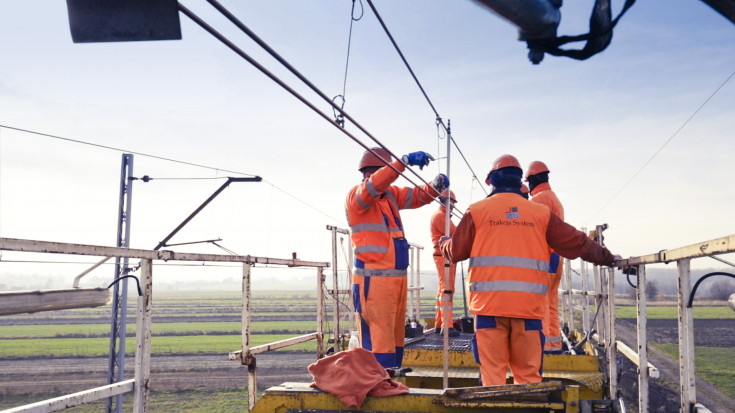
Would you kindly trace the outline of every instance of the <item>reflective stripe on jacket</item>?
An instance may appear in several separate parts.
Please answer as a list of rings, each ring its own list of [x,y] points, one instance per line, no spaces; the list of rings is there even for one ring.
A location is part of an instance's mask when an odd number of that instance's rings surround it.
[[[355,256],[354,274],[366,276],[406,276],[409,262],[409,245],[405,238],[399,209],[417,208],[432,202],[432,197],[418,188],[398,188],[390,185],[399,177],[397,172],[387,166],[380,169],[351,190],[347,197],[346,206],[347,217],[351,230],[351,238]],[[438,195],[431,187],[424,185],[422,189],[432,195]],[[392,165],[401,172],[405,167],[396,160]]]
[[[549,259],[549,246],[546,240],[546,234],[551,212],[548,207],[527,201],[519,195],[511,193],[498,193],[471,206],[470,211],[473,217],[476,231],[470,254],[469,279],[470,299],[469,307],[474,314],[527,319],[543,319],[546,305],[546,295],[548,288],[550,266]]]

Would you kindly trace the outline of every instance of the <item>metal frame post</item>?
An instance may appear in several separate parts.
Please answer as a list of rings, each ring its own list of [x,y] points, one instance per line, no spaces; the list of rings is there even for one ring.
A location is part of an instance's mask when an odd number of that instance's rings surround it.
[[[589,289],[588,282],[588,265],[586,261],[580,259],[581,263],[580,271],[582,280],[581,281],[582,296],[581,300],[582,308],[582,316],[583,330],[586,335],[591,329],[590,323],[589,298],[588,293]],[[587,231],[583,229],[584,233]]]
[[[406,310],[408,320],[415,319],[417,325],[421,325],[421,293],[422,289],[420,279],[420,252],[423,247],[417,244],[409,243],[409,261],[407,289],[407,305]]]
[[[324,283],[325,277],[323,273],[323,267],[317,267],[317,297],[318,301],[317,316],[317,357],[321,358],[325,356],[324,343],[324,305],[325,297],[323,285]]]
[[[242,318],[242,329],[241,342],[242,348],[241,359],[241,363],[248,366],[248,377],[247,381],[248,389],[248,411],[254,407],[257,400],[257,378],[255,361],[255,357],[250,354],[251,306],[251,263],[243,263],[242,288],[243,297]]]
[[[604,344],[606,341],[606,335],[605,309],[603,304],[604,292],[602,276],[600,267],[595,265],[593,268],[593,278],[595,293],[595,309],[598,315],[593,327],[597,329],[599,338],[599,342]]]
[[[563,271],[564,283],[566,288],[562,297],[563,308],[563,315],[565,318],[566,323],[570,331],[575,331],[574,312],[574,307],[573,286],[571,274],[571,262],[566,259],[566,265]],[[557,290],[557,296],[559,293]],[[567,310],[564,310],[565,306]]]
[[[108,362],[108,384],[124,381],[125,342],[126,338],[127,312],[127,301],[128,279],[124,279],[119,283],[115,283],[113,290],[113,298],[111,320],[111,329]],[[133,154],[123,154],[121,166],[120,191],[118,213],[118,224],[116,242],[116,247],[130,247],[130,226],[131,222],[133,158]],[[114,281],[127,275],[129,259],[117,257],[115,261],[115,268]],[[114,411],[122,412],[123,395],[117,395]],[[106,411],[109,413],[113,411],[112,398],[107,398]]]
[[[332,278],[333,304],[332,308],[333,324],[333,339],[334,343],[333,348],[335,353],[341,352],[340,339],[340,324],[339,326],[340,319],[339,302],[338,298],[339,296],[337,256],[337,228],[329,226],[327,228],[331,231],[332,239]]]
[[[568,302],[568,297],[567,292],[570,291],[571,287],[567,279],[566,273],[563,271],[559,285],[557,294],[561,293],[561,297],[560,301],[561,307],[560,320],[560,324],[568,324],[569,314],[573,309],[573,303]]]
[[[421,304],[421,293],[422,289],[421,284],[420,256],[422,247],[418,246],[413,248],[416,250],[415,283],[415,288],[414,295],[416,302],[416,311],[415,309],[416,316],[416,320],[417,324],[420,324],[421,310],[420,312]]]
[[[138,297],[137,308],[136,333],[135,372],[134,400],[133,413],[143,413],[148,411],[148,402],[150,390],[151,331],[152,321],[152,259],[145,259],[141,261],[141,278],[140,282],[143,295]]]
[[[409,261],[408,290],[408,300],[408,304],[407,309],[409,317],[407,318],[411,319],[414,315],[414,306],[416,298],[414,287],[415,287],[414,278],[415,280],[415,270],[414,266],[415,258],[415,250],[413,247],[409,247],[410,256]]]
[[[639,360],[638,375],[639,390],[638,399],[639,413],[648,413],[649,405],[649,388],[648,384],[649,378],[649,372],[647,354],[647,310],[646,281],[645,266],[641,265],[638,269],[636,294],[637,308],[637,331],[638,353]]]
[[[615,293],[614,272],[614,268],[603,268],[601,273],[607,273],[608,286],[607,291],[607,307],[609,316],[604,320],[607,320],[608,337],[607,356],[609,377],[610,381],[609,386],[610,398],[613,399],[617,398],[617,347],[615,329]]]
[[[691,293],[691,289],[690,258],[677,261],[678,279],[678,315],[679,347],[680,383],[680,412],[691,412],[696,404],[696,394],[693,333],[693,308],[687,308],[688,299]]]
[[[443,312],[442,316],[443,320],[443,389],[448,388],[448,378],[449,356],[448,350],[449,346],[449,330],[452,324],[452,320],[448,318],[449,310],[449,296],[446,292],[454,288],[450,284],[450,277],[451,263],[445,257],[444,262],[444,281],[442,300],[442,304]],[[450,230],[451,226],[451,198],[449,189],[446,189],[447,193],[445,207],[446,216],[445,217],[445,236],[451,236]],[[449,123],[446,129],[447,133],[446,172],[448,178],[450,177],[451,143],[452,139],[451,134],[451,123]]]

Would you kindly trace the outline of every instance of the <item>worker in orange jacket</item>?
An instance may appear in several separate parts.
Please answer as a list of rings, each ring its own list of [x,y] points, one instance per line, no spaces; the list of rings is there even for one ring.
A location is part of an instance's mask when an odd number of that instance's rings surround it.
[[[547,296],[548,302],[548,310],[546,311],[543,323],[543,331],[546,338],[544,351],[548,353],[559,354],[562,352],[562,340],[560,326],[558,304],[558,290],[563,270],[563,261],[561,261],[556,272],[551,274]],[[533,161],[529,166],[526,172],[525,181],[529,183],[530,193],[532,197],[531,201],[545,205],[555,214],[564,221],[564,209],[556,194],[552,191],[548,181],[549,169],[542,161]],[[555,253],[552,249],[551,253]]]
[[[449,264],[442,255],[439,246],[439,239],[446,234],[446,219],[447,215],[446,206],[447,196],[449,192],[450,208],[450,215],[456,201],[456,198],[453,191],[445,190],[440,197],[441,205],[437,211],[432,215],[431,222],[431,235],[434,246],[434,251],[433,255],[438,274],[439,282],[436,299],[435,316],[435,332],[443,334],[442,329],[449,328],[448,335],[452,337],[460,336],[460,332],[453,328],[453,295],[455,283],[456,269],[456,264]],[[445,318],[444,311],[444,300],[445,294],[448,301],[448,311]],[[449,289],[446,288],[446,276],[447,268],[445,264],[449,266]],[[450,218],[450,231],[449,235],[453,234],[455,227]]]
[[[495,161],[486,181],[495,188],[489,197],[471,205],[461,220],[452,238],[440,240],[441,253],[453,263],[470,258],[468,275],[470,311],[475,315],[475,335],[472,342],[476,360],[480,363],[481,376],[483,386],[506,384],[506,370],[510,366],[514,383],[532,383],[541,381],[544,340],[542,321],[546,310],[549,273],[555,271],[555,264],[550,261],[549,248],[570,259],[579,257],[599,265],[611,265],[619,258],[558,217],[547,206],[525,200],[520,193],[522,171],[516,158],[510,155],[503,155]]]
[[[429,203],[450,185],[446,175],[440,174],[433,180],[432,184],[414,188],[401,188],[391,185],[405,169],[406,165],[425,167],[433,158],[426,152],[414,152],[402,157],[402,162],[397,160],[392,162],[390,152],[381,148],[373,148],[364,153],[358,168],[363,176],[363,181],[349,192],[346,202],[346,209],[355,259],[352,277],[353,299],[362,347],[373,352],[381,365],[385,367],[401,367],[403,355],[407,292],[407,268],[409,264],[409,245],[404,235],[402,221],[399,213],[400,209],[418,208]]]

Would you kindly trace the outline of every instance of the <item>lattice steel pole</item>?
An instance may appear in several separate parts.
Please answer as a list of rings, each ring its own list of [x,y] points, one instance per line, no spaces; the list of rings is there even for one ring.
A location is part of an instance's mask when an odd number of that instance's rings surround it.
[[[111,328],[108,365],[108,385],[124,380],[125,345],[127,316],[127,285],[128,279],[124,279],[120,282],[114,284],[111,322]],[[118,215],[118,225],[116,243],[116,247],[129,247],[132,195],[133,154],[123,154],[122,158]],[[126,275],[128,271],[128,257],[121,260],[118,256],[115,261],[115,268],[114,281]],[[112,397],[107,399],[106,411],[109,413],[114,411],[122,413],[122,405],[123,397],[121,393],[116,399],[115,409],[113,409]]]

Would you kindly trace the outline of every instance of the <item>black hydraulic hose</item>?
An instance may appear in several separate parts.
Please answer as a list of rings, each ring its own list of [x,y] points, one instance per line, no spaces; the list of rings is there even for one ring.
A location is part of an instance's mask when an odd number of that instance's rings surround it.
[[[707,274],[703,276],[697,281],[692,289],[687,305],[687,308],[691,308],[693,303],[693,299],[695,295],[697,289],[700,284],[703,280],[712,276],[719,275],[727,276],[735,279],[735,275],[730,273],[722,272],[713,272]]]
[[[632,272],[633,267],[629,267],[627,273],[626,271],[626,275],[627,281],[632,288],[637,289],[638,287],[638,278],[636,284],[637,285],[633,285],[630,279],[630,276]],[[637,278],[637,274],[636,272],[636,276]]]
[[[143,296],[142,291],[140,287],[139,281],[137,277],[132,275],[128,275],[118,278],[114,281],[107,287],[108,289],[120,281],[127,278],[132,278],[136,281],[136,285],[138,293],[139,296]]]

